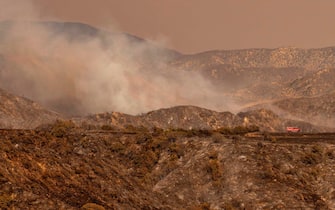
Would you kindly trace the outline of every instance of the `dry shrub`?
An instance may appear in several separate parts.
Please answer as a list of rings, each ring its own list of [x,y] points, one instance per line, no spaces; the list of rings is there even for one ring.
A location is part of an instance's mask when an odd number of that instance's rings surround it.
[[[220,166],[220,164],[218,158],[218,154],[215,152],[211,152],[209,155],[209,159],[208,163],[206,167],[206,171],[211,174],[213,182],[214,181],[218,181],[222,176],[222,170]]]
[[[217,132],[215,132],[212,136],[213,142],[216,143],[220,143],[225,140],[224,136],[221,136],[223,135]]]
[[[80,128],[87,130],[93,130],[97,129],[97,125],[91,124],[84,121],[84,122],[81,123]]]
[[[15,196],[13,195],[15,194],[4,194],[0,195],[0,208],[3,209],[8,209],[8,206],[9,208],[11,202],[13,202]]]
[[[114,128],[110,125],[109,125],[105,124],[107,125],[102,125],[101,128],[103,130],[114,130]]]
[[[228,201],[224,203],[223,208],[223,209],[228,210],[233,210],[242,209],[246,209],[242,206],[244,205],[239,201],[238,200],[233,198],[233,199]]]
[[[185,154],[185,147],[183,145],[175,143],[171,143],[173,144],[170,144],[168,149],[171,154],[175,154],[177,158],[179,158]]]
[[[202,203],[201,203],[198,205],[193,206],[188,208],[187,210],[210,210],[211,208],[210,209],[210,204],[206,202]]]
[[[168,139],[161,137],[157,137],[152,139],[154,140],[152,141],[150,146],[156,150],[157,149],[163,149],[167,148],[169,144]]]
[[[55,123],[50,125],[50,130],[49,128],[51,135],[52,135],[56,137],[61,138],[65,136],[71,129],[75,128],[75,124],[70,120],[69,121],[57,120]]]
[[[250,125],[252,126],[239,126],[232,128],[223,127],[216,130],[218,132],[222,134],[229,135],[241,135],[252,132],[257,132],[259,131],[259,127],[254,125]]]
[[[116,142],[110,145],[112,146],[110,148],[112,152],[120,153],[120,152],[125,150],[126,149],[125,145],[124,145],[120,142]]]
[[[304,164],[309,165],[314,165],[322,162],[323,161],[324,153],[324,147],[323,149],[322,145],[314,145],[311,149],[304,154],[301,160]]]
[[[156,137],[162,135],[164,131],[162,128],[154,127],[152,129],[152,136]]]

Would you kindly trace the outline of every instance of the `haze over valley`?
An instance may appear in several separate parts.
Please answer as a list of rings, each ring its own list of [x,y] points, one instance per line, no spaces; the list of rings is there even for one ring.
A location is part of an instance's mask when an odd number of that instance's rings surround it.
[[[135,1],[90,1],[52,2],[36,0],[0,0],[0,92],[0,209],[185,209],[189,210],[250,209],[335,209],[335,82],[335,47],[330,44],[330,38],[322,31],[324,20],[334,12],[323,4],[317,7],[311,3],[302,4],[300,0],[295,1],[282,17],[279,9],[284,7],[274,2],[258,0],[253,3],[225,0],[182,2],[174,0],[164,2],[151,0]],[[300,15],[308,14],[312,11],[320,13],[319,19],[292,19],[298,10]],[[307,35],[297,42],[297,34],[300,30]],[[323,44],[315,41],[314,36],[325,38]],[[278,45],[278,36],[284,45]],[[102,19],[113,23],[103,24]],[[310,26],[317,31],[309,31]],[[298,44],[293,48],[291,42]]]
[[[88,25],[77,23],[39,22],[1,22],[1,69],[0,73],[1,87],[4,91],[27,98],[64,117],[85,116],[91,114],[107,112],[119,112],[136,115],[163,108],[185,105],[196,106],[221,112],[228,111],[234,113],[263,108],[270,110],[280,117],[301,121],[319,126],[331,128],[334,122],[334,82],[334,48],[306,49],[290,48],[211,51],[196,54],[186,55],[154,43],[128,34],[103,31]]]

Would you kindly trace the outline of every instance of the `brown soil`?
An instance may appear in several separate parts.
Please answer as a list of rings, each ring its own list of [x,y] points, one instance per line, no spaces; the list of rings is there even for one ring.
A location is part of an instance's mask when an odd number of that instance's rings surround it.
[[[158,209],[335,209],[335,172],[333,166],[335,162],[335,134],[292,134],[258,133],[238,134],[207,130],[188,130],[176,129],[170,130],[138,128],[116,129],[106,126],[93,130],[76,127],[70,122],[58,122],[58,123],[34,130],[0,130],[0,165],[0,208],[5,209]]]

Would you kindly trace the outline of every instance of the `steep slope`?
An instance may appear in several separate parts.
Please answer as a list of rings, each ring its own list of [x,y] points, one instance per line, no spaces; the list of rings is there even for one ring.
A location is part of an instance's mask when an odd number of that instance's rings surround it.
[[[300,144],[273,144],[250,142],[244,139],[231,142],[223,140],[216,140],[201,138],[196,138],[187,140],[183,139],[181,144],[185,146],[184,155],[176,161],[176,165],[170,173],[154,185],[154,191],[170,195],[177,195],[187,205],[204,202],[214,209],[294,209],[298,208],[307,209],[321,209],[334,208],[333,196],[334,188],[329,185],[334,176],[328,173],[333,170],[331,165],[334,159],[318,159],[320,150],[322,155],[326,144],[319,147],[307,144],[304,150]],[[320,173],[324,173],[327,178],[318,180]],[[155,169],[157,171],[162,170],[162,164],[158,164]],[[312,173],[320,166],[320,170],[316,176]],[[316,158],[310,162],[308,160],[314,153]],[[329,187],[333,193],[328,193]]]
[[[71,116],[112,110],[116,109],[118,111],[135,100],[138,94],[133,93],[145,85],[152,90],[151,86],[153,77],[158,84],[163,77],[158,70],[162,63],[180,56],[178,52],[163,47],[156,43],[139,38],[125,33],[104,31],[81,23],[35,22],[3,22],[0,26],[0,50],[0,87],[18,95],[24,95],[48,108]],[[133,107],[142,107],[147,106],[147,102],[152,94],[146,91],[139,97],[141,101],[138,106],[133,105]],[[114,98],[121,98],[127,101],[121,105],[120,100],[114,100]]]
[[[276,112],[271,111],[271,109],[264,109],[264,106],[260,106],[257,108],[251,109],[250,111],[242,112],[238,113],[238,116],[244,119],[244,125],[255,125],[261,129],[259,130],[270,132],[286,132],[286,127],[299,127],[302,132],[331,132],[335,131],[334,125],[326,124],[319,124],[312,121],[305,121],[301,119],[293,117],[290,115],[285,115],[281,112],[276,109]],[[276,114],[280,113],[281,115]]]
[[[181,55],[179,52],[159,46],[159,45],[136,36],[130,34],[118,32],[112,32],[94,27],[83,23],[75,22],[57,22],[53,21],[39,22],[28,22],[2,21],[0,24],[0,41],[6,41],[6,36],[10,35],[12,31],[16,27],[22,27],[22,29],[26,29],[37,27],[42,30],[47,31],[51,34],[50,39],[66,38],[70,42],[76,42],[78,43],[87,41],[91,41],[95,39],[99,41],[101,45],[108,49],[110,47],[115,44],[113,39],[117,39],[121,37],[126,40],[135,45],[141,43],[144,45],[150,45],[150,46],[147,53],[153,55],[162,54],[166,55],[166,58],[175,58]]]
[[[156,110],[140,115],[129,115],[115,112],[109,113],[104,113],[92,115],[84,118],[73,118],[72,120],[78,125],[82,125],[88,127],[101,127],[108,126],[116,128],[139,127],[147,128],[178,129],[192,130],[205,129],[213,130],[223,128],[250,127],[255,126],[259,127],[261,131],[280,132],[285,131],[286,126],[298,126],[302,128],[304,132],[314,132],[331,131],[331,128],[315,125],[301,121],[295,120],[290,120],[290,118],[284,118],[279,116],[270,110],[260,109],[243,112],[236,114],[228,112],[218,112],[198,107],[190,106],[179,106],[169,108]]]
[[[171,62],[170,65],[177,69],[191,71],[198,71],[203,73],[206,77],[211,79],[216,86],[224,92],[229,92],[232,97],[240,104],[244,104],[261,102],[265,100],[282,99],[296,95],[303,96],[312,95],[307,91],[311,91],[315,94],[326,89],[331,90],[333,83],[331,83],[332,73],[332,69],[335,65],[335,48],[329,47],[330,48],[312,49],[286,48],[268,49],[250,49],[240,50],[212,51],[191,55],[185,55]],[[311,87],[312,83],[314,84],[314,90],[303,90]]]
[[[146,186],[141,185],[135,178],[129,175],[130,168],[120,164],[118,160],[113,157],[113,147],[116,148],[114,142],[118,142],[118,137],[111,136],[93,136],[88,133],[82,135],[77,132],[73,133],[69,132],[65,133],[63,137],[55,137],[53,132],[40,130],[20,131],[21,130],[4,131],[0,130],[0,137],[1,150],[0,165],[0,209],[6,209],[10,206],[21,209],[31,208],[32,209],[79,209],[83,206],[99,209],[103,206],[107,209],[166,209],[163,200],[173,206],[173,202],[157,193],[154,193]],[[107,146],[103,146],[103,142],[99,140],[99,137],[103,137]]]
[[[334,127],[333,93],[335,89],[334,83],[335,75],[335,48],[312,49],[285,48],[271,49],[256,49],[242,50],[220,51],[213,51],[181,57],[171,64],[177,68],[203,72],[208,78],[212,78],[215,84],[224,91],[229,91],[229,95],[238,103],[245,107],[249,107],[248,110],[253,109],[257,110],[261,108],[270,109],[282,118],[299,120],[322,126]],[[275,127],[285,127],[273,121]],[[301,124],[296,122],[286,124]]]
[[[181,104],[216,107],[218,111],[237,111],[224,108],[226,104],[238,107],[251,107],[271,109],[280,117],[281,124],[271,125],[267,123],[266,129],[277,130],[285,125],[281,120],[288,118],[311,121],[315,119],[328,126],[332,123],[332,102],[325,99],[331,98],[335,87],[335,48],[309,49],[288,48],[212,51],[191,55],[183,55],[132,35],[100,30],[85,24],[77,23],[42,22],[36,23],[27,22],[21,23],[26,30],[22,34],[22,28],[11,35],[12,29],[16,29],[16,23],[3,21],[0,25],[0,42],[4,44],[0,48],[0,88],[8,90],[17,95],[24,95],[48,108],[69,116],[74,116],[95,113],[118,111],[127,106],[126,113],[139,113],[168,106],[177,106]],[[114,112],[108,118],[115,123],[123,126],[127,124],[159,127],[206,128],[241,125],[243,120],[228,112],[214,112],[180,107],[175,109],[159,110],[137,117]],[[306,97],[321,97],[322,106],[307,106],[308,103],[313,104],[319,99],[310,99]],[[195,101],[208,101],[207,105],[191,104]],[[286,99],[305,97],[302,102]],[[194,96],[191,100],[185,96],[191,91]],[[278,101],[286,101],[284,105],[274,104]],[[295,110],[301,103],[305,104],[302,109]],[[175,80],[178,84],[175,88],[170,88]],[[140,112],[131,111],[141,106]],[[199,76],[193,72],[200,72],[204,77]],[[160,96],[167,100],[155,100]],[[193,81],[194,74],[198,80]],[[319,117],[311,117],[319,113]],[[27,45],[31,48],[21,47]],[[305,115],[302,113],[314,113]]]
[[[141,126],[150,128],[154,127],[166,129],[172,128],[189,129],[214,129],[222,127],[235,127],[242,124],[243,121],[235,115],[229,112],[218,112],[198,107],[192,106],[177,106],[174,107],[156,110],[146,113],[139,115],[130,115],[119,113],[103,113],[89,116],[85,118],[75,118],[73,119],[79,123],[84,123],[93,124],[101,126],[104,125],[110,125],[120,127],[126,127],[130,125],[137,127]]]
[[[282,94],[289,97],[313,97],[331,93],[335,90],[335,82],[334,84],[335,76],[335,69],[333,68],[325,68],[327,69],[322,69],[313,73],[309,74],[304,77],[296,79],[290,83],[287,87],[284,88]]]
[[[0,89],[0,128],[33,128],[41,124],[50,123],[57,119],[61,119],[61,115],[57,114],[56,112],[52,112],[45,109],[36,103],[28,99],[10,94],[4,90]]]
[[[116,209],[240,209],[335,209],[335,189],[333,184],[335,180],[335,146],[334,135],[289,135],[249,137],[240,135],[223,135],[219,133],[203,133],[201,136],[191,132],[178,130],[170,131],[139,129],[135,132],[115,129],[105,130],[86,130],[75,126],[68,122],[59,122],[47,128],[35,130],[0,130],[0,209]]]
[[[335,123],[335,92],[323,95],[322,96],[305,98],[307,97],[298,98],[294,98],[278,101],[273,104],[274,105],[282,110],[287,113],[287,117],[298,119],[318,125],[334,127]]]
[[[181,57],[172,63],[180,68],[188,70],[194,70],[214,68],[223,65],[239,68],[283,68],[294,67],[303,68],[310,71],[331,67],[335,65],[335,48],[333,47],[314,49],[303,49],[288,47],[287,48],[265,49],[253,49],[233,50],[211,51],[190,55]]]
[[[264,109],[271,110],[282,119],[289,119],[297,121],[303,122],[317,126],[332,128],[334,129],[335,117],[334,113],[335,113],[334,105],[335,99],[335,95],[333,91],[332,93],[326,94],[320,96],[312,97],[303,97],[289,98],[270,101],[246,107],[244,110],[249,111],[254,109],[256,113],[260,109]],[[296,125],[297,126],[302,123],[292,122],[290,126]],[[318,129],[314,131],[321,131],[324,129]]]

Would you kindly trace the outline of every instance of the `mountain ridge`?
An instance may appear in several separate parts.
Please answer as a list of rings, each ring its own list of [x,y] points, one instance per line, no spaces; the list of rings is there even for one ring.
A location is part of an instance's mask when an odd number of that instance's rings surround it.
[[[62,119],[61,115],[55,112],[50,111],[44,108],[37,103],[23,97],[16,96],[9,93],[1,89],[0,90],[0,128],[27,129],[31,129],[36,127],[42,124],[51,123],[58,119]]]
[[[334,70],[332,57],[333,49],[317,50],[313,53],[291,49],[254,52],[248,57],[248,50],[241,52],[206,53],[201,55],[187,55],[169,56],[161,62],[156,55],[165,49],[140,49],[138,54],[133,55],[134,43],[129,44],[130,49],[124,49],[123,63],[110,64],[104,60],[96,60],[100,64],[106,62],[91,69],[91,74],[85,75],[89,69],[84,63],[97,53],[85,54],[92,51],[92,46],[75,50],[68,48],[64,51],[45,53],[49,39],[42,43],[43,49],[26,49],[16,42],[19,53],[8,55],[4,50],[0,57],[0,113],[0,209],[138,209],[183,209],[188,210],[233,209],[335,209],[335,133],[334,121],[322,124],[327,120],[334,120],[335,107]],[[189,95],[204,101],[214,98],[205,96],[215,91],[214,101],[219,104],[231,104],[245,109],[234,112],[228,109],[203,107],[180,102],[185,105],[157,103],[152,92],[172,99]],[[136,100],[160,104],[159,108],[133,115],[112,110],[109,105],[120,100],[122,106],[139,106]],[[80,31],[67,28],[70,38],[76,42],[72,47],[97,35],[91,27],[84,29],[88,35],[79,39]],[[88,103],[95,105],[104,102],[103,110],[85,114],[74,115]],[[98,91],[83,100],[76,90],[77,84],[86,87],[84,93],[90,92],[95,85]],[[25,91],[34,88],[40,93],[45,93],[46,98],[23,97]],[[130,100],[126,100],[119,86],[128,81],[126,90],[131,89]],[[98,55],[104,57],[108,51],[113,58],[120,56],[117,50],[110,52],[105,45]],[[87,80],[77,83],[69,78],[74,70],[79,72],[74,78],[86,76]],[[63,38],[62,24],[55,35],[46,37],[52,39]],[[290,133],[285,130],[287,126],[298,127],[301,133]],[[73,42],[52,42],[54,47],[64,47]],[[168,92],[174,80],[181,81],[182,85]],[[122,67],[136,71],[120,71],[126,80],[116,76]],[[262,59],[272,57],[273,64],[262,64]],[[38,105],[46,99],[52,100],[47,106]],[[158,75],[157,86],[152,85],[153,77]],[[12,92],[25,83],[21,91]],[[198,96],[196,92],[204,92],[205,97]],[[59,108],[62,112],[54,112],[52,107]],[[317,55],[314,59],[304,64],[307,59]],[[194,84],[187,90],[186,82]],[[148,95],[140,95],[145,90],[150,91]],[[97,69],[108,66],[106,72]],[[156,89],[161,85],[166,85],[166,89]],[[96,100],[109,96],[107,101]],[[300,66],[289,66],[296,61]],[[32,37],[39,44],[39,37]],[[165,81],[164,76],[174,79]],[[5,83],[14,89],[5,88]],[[84,52],[85,56],[74,56]],[[13,71],[18,74],[7,76]],[[108,88],[112,82],[117,85]],[[145,56],[140,53],[150,51]],[[0,44],[0,53],[4,46]],[[64,65],[58,65],[65,59]]]
[[[149,47],[150,54],[132,57],[136,60],[136,65],[140,65],[142,69],[151,69],[156,72],[142,72],[149,75],[162,70],[169,71],[168,75],[180,70],[184,72],[182,76],[187,77],[188,71],[199,72],[203,75],[207,82],[214,86],[213,90],[230,99],[240,107],[246,107],[249,103],[257,105],[248,107],[262,108],[263,101],[277,101],[295,98],[304,97],[304,113],[316,110],[308,110],[306,104],[311,103],[316,96],[324,98],[334,90],[335,68],[335,47],[308,49],[291,48],[259,49],[224,50],[209,51],[195,54],[185,55],[168,50],[168,53],[176,55],[170,57],[168,61],[162,65],[155,55],[162,49],[156,50]],[[25,72],[21,68],[29,68],[34,69],[48,67],[47,65],[55,64],[51,69],[46,68],[43,72],[56,71],[64,66],[57,66],[59,57],[30,59],[29,55],[15,56],[9,57],[4,54],[0,54],[0,76],[4,76],[11,71]],[[79,41],[84,36],[86,40],[98,36],[104,36],[110,32],[102,31],[86,24],[74,23],[43,22],[37,23],[53,29],[52,37],[65,35],[71,39]],[[46,106],[50,109],[66,109],[71,113],[64,113],[70,116],[80,112],[87,101],[80,101],[78,97],[74,97],[76,93],[73,88],[65,95],[49,102],[54,106]],[[281,107],[295,119],[304,119],[299,116],[295,116],[297,107],[303,104],[291,101],[292,105]],[[147,126],[150,120],[159,119],[159,113],[163,115],[174,111],[179,112],[174,108],[160,112],[155,111],[146,115]],[[64,82],[60,88],[69,86],[77,87],[72,81],[68,81],[66,75],[54,84]],[[80,65],[80,61],[72,61],[65,63],[86,71],[85,66]],[[128,35],[135,42],[147,42],[137,36]],[[274,108],[274,112],[281,117],[281,111],[275,106],[263,107],[269,109]],[[319,109],[321,116],[329,116],[326,109]],[[8,85],[14,87],[19,86],[23,82],[14,82]],[[37,88],[36,84],[28,81],[27,86]],[[20,74],[22,78],[31,78],[31,74]],[[54,90],[47,97],[59,94],[58,90]],[[138,79],[140,74],[126,78]],[[7,28],[12,22],[2,22]],[[149,81],[142,81],[147,85],[152,88]],[[235,119],[231,118],[231,125],[235,125]],[[47,91],[47,88],[40,89],[36,92]],[[146,62],[138,62],[143,58]],[[313,122],[305,119],[308,124]],[[190,108],[186,113],[191,113]],[[15,92],[19,95],[24,93]],[[211,114],[217,115],[216,111]],[[5,88],[12,92],[9,88]]]

